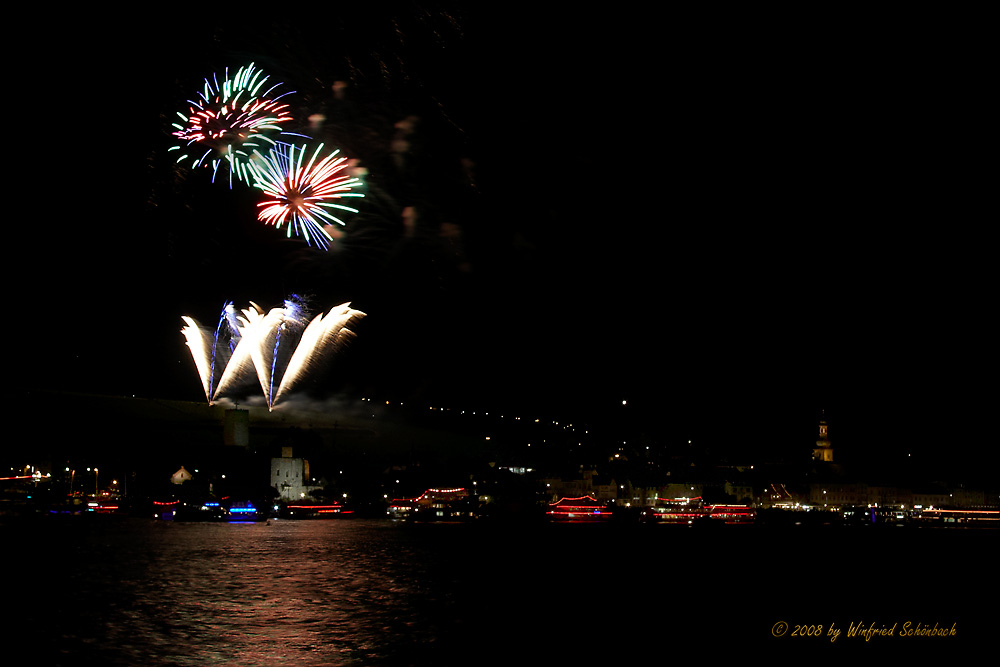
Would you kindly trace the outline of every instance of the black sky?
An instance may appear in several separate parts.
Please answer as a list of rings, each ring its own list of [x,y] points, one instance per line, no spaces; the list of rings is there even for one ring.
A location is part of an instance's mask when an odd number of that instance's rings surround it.
[[[985,317],[993,310],[982,215],[975,209],[982,122],[975,40],[961,40],[956,26],[907,17],[548,14],[449,9],[413,4],[390,16],[365,8],[270,20],[144,24],[125,31],[85,21],[39,33],[19,74],[36,86],[56,75],[35,153],[67,189],[32,182],[36,215],[19,223],[7,251],[9,299],[31,354],[15,355],[22,385],[199,400],[198,384],[179,333],[181,314],[211,321],[226,299],[272,307],[292,291],[313,294],[317,311],[349,299],[369,313],[343,383],[403,399],[494,402],[595,413],[626,398],[665,424],[695,423],[724,434],[747,424],[758,434],[809,425],[824,407],[859,447],[897,447],[900,440],[979,454],[991,412],[982,388],[993,367]],[[301,91],[304,105],[327,111],[328,130],[356,149],[396,205],[416,204],[428,212],[424,233],[406,240],[392,212],[369,213],[354,242],[328,256],[281,239],[254,221],[252,197],[168,167],[169,121],[207,74],[252,60]],[[395,122],[411,114],[421,117],[415,170],[388,175],[384,146]],[[351,108],[333,104],[329,84],[353,76]],[[476,163],[476,191],[459,186],[461,157]],[[462,255],[438,234],[440,221],[456,223]]]

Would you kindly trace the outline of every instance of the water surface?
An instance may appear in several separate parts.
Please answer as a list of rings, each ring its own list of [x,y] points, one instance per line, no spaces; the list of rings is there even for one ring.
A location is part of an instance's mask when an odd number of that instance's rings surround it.
[[[69,517],[2,524],[9,598],[18,600],[16,621],[8,627],[8,644],[29,648],[39,664],[166,665],[447,665],[632,658],[642,652],[695,645],[706,656],[753,644],[782,650],[790,645],[770,635],[775,622],[824,624],[914,619],[960,625],[964,640],[983,639],[996,614],[996,578],[989,574],[996,546],[997,531],[897,530],[769,530],[740,525],[707,532],[667,526],[398,524],[385,520],[283,521],[244,524],[176,523],[101,517]],[[809,651],[842,649],[810,642]],[[897,642],[893,650],[914,648]]]

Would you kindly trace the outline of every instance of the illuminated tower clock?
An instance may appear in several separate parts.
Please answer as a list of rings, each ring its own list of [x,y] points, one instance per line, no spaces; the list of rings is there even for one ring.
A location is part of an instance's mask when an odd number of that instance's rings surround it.
[[[828,435],[828,426],[825,417],[825,411],[821,415],[818,428],[818,438],[814,447],[812,457],[814,461],[833,462],[833,450]]]

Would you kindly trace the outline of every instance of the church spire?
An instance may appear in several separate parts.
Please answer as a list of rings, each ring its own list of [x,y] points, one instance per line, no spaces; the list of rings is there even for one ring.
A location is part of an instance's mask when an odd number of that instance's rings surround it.
[[[828,433],[828,425],[825,416],[825,410],[821,410],[820,420],[818,426],[818,438],[814,447],[812,457],[814,461],[833,462],[833,450]]]

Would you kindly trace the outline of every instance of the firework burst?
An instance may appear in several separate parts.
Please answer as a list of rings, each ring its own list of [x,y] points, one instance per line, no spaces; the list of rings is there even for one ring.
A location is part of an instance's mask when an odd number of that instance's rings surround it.
[[[240,68],[231,79],[227,67],[220,85],[217,75],[205,80],[205,85],[197,100],[189,100],[188,114],[177,112],[183,123],[173,123],[175,130],[172,134],[182,143],[169,149],[181,153],[176,162],[190,160],[192,167],[211,167],[214,180],[220,166],[229,171],[230,187],[234,178],[249,183],[246,162],[252,151],[266,143],[275,146],[274,136],[305,136],[282,131],[282,124],[292,120],[288,106],[280,101],[288,92],[275,96],[276,89],[283,84],[277,83],[265,89],[268,78],[252,64]]]
[[[212,405],[219,397],[242,395],[256,376],[268,407],[272,409],[354,338],[355,334],[349,327],[364,317],[366,313],[351,308],[349,302],[333,308],[325,315],[321,314],[311,320],[301,300],[293,295],[281,308],[274,308],[267,312],[253,302],[237,314],[231,303],[227,304],[214,332],[187,316],[181,317],[185,324],[182,330],[198,371],[207,400]]]
[[[257,205],[260,209],[258,219],[277,228],[286,227],[286,235],[290,237],[293,233],[304,238],[310,245],[314,243],[328,250],[333,239],[324,227],[335,223],[341,225],[346,224],[334,214],[338,211],[358,212],[358,210],[335,202],[343,198],[365,196],[351,189],[361,185],[361,180],[345,172],[349,161],[336,150],[320,158],[325,145],[319,144],[303,167],[303,162],[309,147],[305,145],[278,144],[265,156],[255,150],[255,158],[249,163],[255,186],[264,192],[266,199]]]

